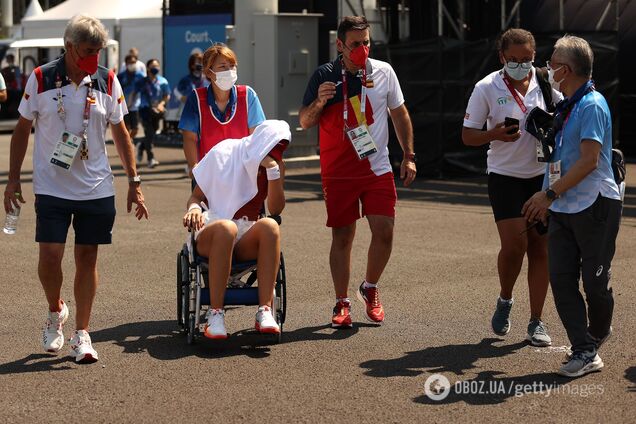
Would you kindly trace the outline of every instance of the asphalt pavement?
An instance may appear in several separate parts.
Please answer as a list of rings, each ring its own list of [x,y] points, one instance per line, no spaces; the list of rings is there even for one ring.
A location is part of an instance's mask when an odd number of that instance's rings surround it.
[[[160,147],[155,154],[162,165],[152,170],[140,167],[151,219],[140,222],[125,211],[126,182],[113,146],[107,146],[116,175],[117,213],[112,245],[100,247],[98,266],[100,283],[91,321],[91,335],[101,360],[92,365],[77,365],[69,358],[67,345],[58,357],[41,352],[41,329],[46,317],[46,302],[38,279],[31,171],[31,143],[24,167],[23,190],[27,201],[15,236],[0,234],[2,307],[0,318],[0,422],[8,422],[186,422],[443,422],[633,422],[636,414],[636,283],[634,277],[636,240],[636,166],[629,165],[626,205],[611,273],[615,296],[614,335],[599,352],[605,363],[603,371],[572,380],[556,376],[568,342],[549,292],[543,315],[554,343],[550,348],[529,347],[524,340],[529,311],[525,264],[516,287],[510,334],[501,338],[490,331],[490,320],[498,293],[496,262],[499,243],[483,177],[436,180],[417,179],[412,188],[399,188],[393,253],[379,286],[387,322],[379,327],[365,321],[362,304],[354,303],[354,329],[336,331],[329,327],[334,298],[328,263],[330,239],[317,169],[292,169],[286,180],[287,203],[281,226],[288,281],[288,315],[281,344],[272,344],[253,331],[255,307],[231,308],[227,315],[228,341],[202,340],[190,347],[176,325],[176,255],[187,235],[181,224],[190,185],[180,150]],[[370,234],[366,222],[360,220],[353,251],[351,296],[363,277]],[[74,314],[72,245],[65,255],[63,296]],[[0,184],[6,184],[10,135],[0,135]],[[70,336],[75,320],[69,319],[64,332]],[[446,392],[445,400],[433,399]],[[71,230],[67,244],[74,242]]]

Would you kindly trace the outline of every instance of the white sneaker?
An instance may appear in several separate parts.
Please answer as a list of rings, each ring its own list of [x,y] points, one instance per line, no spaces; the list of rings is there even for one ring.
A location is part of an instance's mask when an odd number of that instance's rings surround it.
[[[211,308],[206,315],[207,323],[205,327],[204,334],[205,338],[216,339],[227,339],[228,336],[226,331],[224,319],[225,314],[223,309],[213,309]]]
[[[43,330],[43,337],[42,341],[44,349],[47,352],[56,353],[60,351],[64,344],[63,326],[69,316],[69,311],[67,306],[64,302],[60,312],[49,312],[48,317]]]
[[[71,346],[71,357],[75,358],[75,363],[92,363],[98,361],[98,353],[93,349],[89,333],[85,330],[76,330],[69,341]]]
[[[280,334],[280,329],[278,324],[274,318],[270,306],[260,306],[256,315],[255,328],[259,333]]]
[[[154,158],[150,160],[148,164],[148,168],[154,168],[159,165],[160,165],[160,162]]]

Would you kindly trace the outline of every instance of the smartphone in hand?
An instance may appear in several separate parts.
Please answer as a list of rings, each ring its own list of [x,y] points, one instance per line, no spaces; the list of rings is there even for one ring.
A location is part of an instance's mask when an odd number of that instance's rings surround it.
[[[519,129],[519,127],[520,123],[518,119],[514,118],[506,117],[504,121],[504,125],[506,128],[515,125],[517,126],[517,129],[511,129],[506,132],[511,135],[512,135],[516,133]]]

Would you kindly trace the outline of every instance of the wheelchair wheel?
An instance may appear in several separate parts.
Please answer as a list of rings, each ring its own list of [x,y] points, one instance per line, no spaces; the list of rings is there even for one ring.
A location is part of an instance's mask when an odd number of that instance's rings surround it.
[[[183,288],[182,271],[182,252],[177,253],[177,268],[176,273],[177,295],[177,324],[182,327],[184,326],[183,311],[183,293],[182,286]]]
[[[188,291],[187,289],[189,281],[189,264],[187,256],[187,249],[184,244],[184,248],[178,253],[177,258],[177,323],[185,330],[187,325],[186,321],[188,310]]]
[[[191,345],[195,343],[196,335],[196,331],[199,329],[196,329],[195,320],[195,314],[193,313],[189,313],[188,316],[188,324],[187,341],[188,345]]]
[[[280,265],[276,283],[276,295],[280,297],[280,310],[276,311],[280,313],[280,324],[284,323],[286,319],[287,296],[286,285],[286,274],[284,257],[281,251],[280,258]]]
[[[279,312],[277,312],[276,315],[276,320],[279,326],[280,330],[281,331],[277,334],[275,342],[279,345],[282,341],[283,327],[282,314]]]
[[[189,319],[189,286],[186,284],[181,287],[181,322],[182,329],[185,333],[188,331]]]

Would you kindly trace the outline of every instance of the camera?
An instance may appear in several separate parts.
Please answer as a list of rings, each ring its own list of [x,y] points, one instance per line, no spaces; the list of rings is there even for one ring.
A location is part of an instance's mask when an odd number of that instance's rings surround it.
[[[556,130],[554,126],[554,117],[550,114],[538,107],[534,107],[530,112],[526,120],[525,129],[538,140],[540,141],[543,154],[538,156],[540,161],[549,162],[551,158],[555,145]]]

